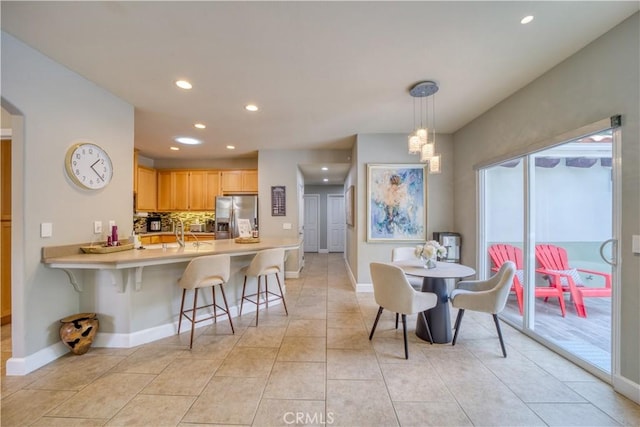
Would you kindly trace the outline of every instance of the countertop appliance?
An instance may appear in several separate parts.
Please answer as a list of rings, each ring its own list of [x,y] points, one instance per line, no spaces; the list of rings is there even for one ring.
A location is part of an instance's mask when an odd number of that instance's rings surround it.
[[[449,232],[433,232],[433,239],[439,242],[443,246],[447,249],[447,255],[443,258],[440,259],[440,261],[446,262],[459,263],[460,261],[461,245],[461,236],[459,233]]]
[[[190,224],[190,232],[204,232],[205,230],[205,224],[201,224],[199,223],[197,224]]]
[[[220,196],[216,197],[216,212],[215,228],[216,240],[236,238],[239,235],[237,223],[237,219],[248,219],[252,226],[258,223],[258,198],[254,195],[240,195],[238,196]]]
[[[153,217],[149,216],[151,217],[147,217],[147,231],[150,232],[156,232],[161,231],[162,226],[161,221],[161,217]]]

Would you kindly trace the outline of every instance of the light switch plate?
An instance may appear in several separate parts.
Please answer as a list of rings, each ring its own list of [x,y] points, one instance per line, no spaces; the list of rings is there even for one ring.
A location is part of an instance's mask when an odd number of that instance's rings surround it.
[[[41,237],[45,238],[50,237],[52,237],[52,223],[41,223]]]
[[[632,252],[636,254],[640,254],[640,235],[633,235],[632,238]]]
[[[98,234],[102,233],[102,221],[94,221],[94,228],[93,230],[94,234]]]
[[[283,223],[283,229],[288,230],[292,229],[292,224],[290,223]]]

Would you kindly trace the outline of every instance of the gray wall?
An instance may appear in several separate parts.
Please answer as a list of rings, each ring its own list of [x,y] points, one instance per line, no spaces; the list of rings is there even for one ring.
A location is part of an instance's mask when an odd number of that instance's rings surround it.
[[[2,32],[2,106],[13,114],[12,193],[13,210],[12,233],[12,315],[13,335],[13,358],[23,358],[58,342],[59,319],[80,311],[79,294],[74,291],[63,271],[47,269],[41,262],[41,248],[90,241],[92,237],[92,222],[115,220],[122,228],[121,235],[130,234],[133,194],[132,187],[134,115],[133,107],[91,82],[63,67],[9,35]],[[101,146],[110,154],[114,168],[113,180],[105,189],[97,191],[80,190],[67,178],[64,165],[66,151],[74,142],[91,141]],[[40,238],[40,225],[43,221],[53,223],[53,238]]]
[[[304,190],[304,195],[316,194],[320,196],[320,208],[319,241],[319,250],[327,250],[327,197],[329,194],[334,195],[344,195],[345,191],[343,185],[330,185],[326,186],[322,185],[305,185]]]
[[[344,185],[354,185],[356,190],[355,201],[356,224],[354,228],[347,226],[347,261],[357,284],[370,284],[369,262],[389,262],[392,247],[408,245],[405,243],[370,243],[366,241],[367,231],[367,164],[372,163],[382,164],[403,163],[419,164],[419,156],[407,154],[407,134],[358,134],[352,168]],[[442,173],[426,175],[427,189],[427,207],[426,211],[427,237],[431,238],[433,231],[456,231],[453,226],[453,191],[452,183],[454,171],[452,144],[450,135],[437,135],[436,144],[436,152],[441,153]]]
[[[627,20],[478,118],[454,134],[454,162],[457,170],[454,176],[455,225],[466,239],[462,254],[464,262],[470,264],[476,260],[476,176],[473,168],[474,164],[519,150],[613,115],[623,114],[621,163],[622,173],[622,229],[620,245],[622,258],[621,275],[621,304],[620,375],[637,385],[640,381],[640,281],[640,257],[631,253],[631,237],[640,233],[640,192],[637,187],[640,182],[639,100],[640,86],[639,34],[639,13]]]

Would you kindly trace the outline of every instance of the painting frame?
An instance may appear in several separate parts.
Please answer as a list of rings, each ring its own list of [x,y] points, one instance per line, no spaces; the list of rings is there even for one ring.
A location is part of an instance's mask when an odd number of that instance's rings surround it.
[[[427,202],[427,164],[367,164],[367,242],[426,242]]]
[[[355,198],[354,193],[354,186],[352,185],[347,188],[345,195],[345,213],[346,225],[351,226],[355,226],[354,211]]]

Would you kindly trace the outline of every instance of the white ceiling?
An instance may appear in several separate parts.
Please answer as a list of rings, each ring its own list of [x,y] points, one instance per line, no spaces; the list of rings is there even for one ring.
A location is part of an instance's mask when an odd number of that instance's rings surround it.
[[[2,29],[135,106],[135,146],[148,158],[206,159],[256,156],[258,149],[350,149],[357,133],[409,133],[413,126],[413,100],[407,90],[418,81],[433,80],[441,87],[436,96],[436,128],[439,133],[452,133],[639,10],[639,1],[461,2],[202,2],[13,2],[1,1]],[[202,146],[183,146],[179,152],[170,151],[175,136],[191,136],[203,140]],[[194,86],[190,92],[174,87],[176,79],[188,79]],[[243,106],[253,102],[261,108],[258,113],[247,113]],[[532,23],[522,26],[519,19],[528,14],[536,16]],[[306,165],[307,184],[318,181],[309,173],[316,165]],[[207,124],[205,131],[192,128],[195,121]],[[238,149],[230,153],[224,146],[234,144]]]

